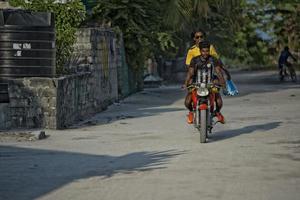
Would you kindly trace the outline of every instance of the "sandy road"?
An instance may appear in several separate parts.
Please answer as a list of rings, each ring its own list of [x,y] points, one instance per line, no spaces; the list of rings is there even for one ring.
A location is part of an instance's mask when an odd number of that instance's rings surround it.
[[[10,142],[0,143],[0,199],[63,199],[138,200],[215,199],[242,200],[299,200],[300,193],[300,84],[279,83],[275,72],[239,72],[232,75],[241,93],[238,97],[225,97],[223,110],[227,123],[217,125],[207,144],[200,144],[198,135],[191,126],[186,124],[185,119],[186,111],[183,106],[184,92],[177,86],[167,86],[156,89],[149,89],[131,96],[120,103],[112,106],[106,111],[86,121],[80,126],[61,131],[48,130],[49,139],[31,142]]]

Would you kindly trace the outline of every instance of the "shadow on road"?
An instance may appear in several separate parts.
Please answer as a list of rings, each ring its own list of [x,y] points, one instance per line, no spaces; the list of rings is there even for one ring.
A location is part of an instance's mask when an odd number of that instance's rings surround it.
[[[28,200],[35,199],[63,186],[79,180],[94,177],[108,178],[118,173],[131,173],[141,171],[147,171],[164,168],[168,162],[172,157],[185,153],[183,152],[177,152],[173,150],[156,152],[136,152],[120,156],[96,155],[47,150],[42,150],[26,148],[20,148],[9,146],[0,146],[0,199]]]
[[[178,82],[178,85],[152,89],[146,89],[139,93],[130,96],[120,103],[112,106],[106,111],[97,114],[93,117],[77,124],[69,128],[72,129],[81,128],[85,126],[89,126],[106,124],[130,118],[137,118],[153,116],[168,112],[168,113],[172,112],[185,111],[186,109],[183,103],[186,92],[181,90]],[[255,94],[273,92],[289,89],[300,89],[300,84],[287,81],[282,83],[278,79],[278,75],[276,71],[240,71],[232,73],[233,79],[240,93],[239,95],[232,97],[225,97],[225,103],[227,98],[239,98],[251,94]],[[174,102],[178,101],[182,99],[182,104],[179,106],[173,106]]]
[[[215,133],[210,136],[210,141],[213,142],[219,141],[222,140],[227,139],[238,136],[244,134],[248,134],[252,133],[256,131],[266,131],[274,129],[278,127],[279,127],[282,122],[271,122],[269,123],[268,123],[257,125],[246,126],[242,128],[239,129],[229,130],[218,132]]]
[[[279,81],[278,76],[278,72],[274,71],[238,71],[240,72],[235,72],[232,76],[235,83],[239,91],[239,95],[232,98],[236,98],[240,97],[254,93],[259,93],[274,92],[286,89],[300,88],[300,82],[295,83],[288,80],[283,82]],[[300,76],[298,79],[299,80]]]
[[[84,126],[89,126],[106,124],[111,123],[115,121],[122,120],[130,118],[134,118],[147,117],[156,115],[167,112],[175,112],[185,110],[182,102],[182,107],[176,107],[172,106],[173,103],[179,100],[184,98],[186,91],[181,90],[179,85],[177,86],[172,86],[159,88],[147,89],[143,91],[133,95],[127,98],[119,104],[115,104],[105,111],[97,114],[93,117],[89,119],[70,127],[70,129],[80,128]]]

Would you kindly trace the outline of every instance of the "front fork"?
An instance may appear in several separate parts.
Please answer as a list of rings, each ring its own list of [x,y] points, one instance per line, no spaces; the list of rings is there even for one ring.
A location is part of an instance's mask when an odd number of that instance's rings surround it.
[[[210,112],[206,112],[207,114],[207,124],[209,133],[211,133],[211,131],[213,127],[213,119],[212,121],[214,109],[215,95],[214,93],[210,93],[209,96],[205,97],[199,97],[196,90],[192,91],[192,98],[194,114],[194,123],[195,127],[200,128],[200,111],[202,110],[206,110]]]
[[[214,109],[215,95],[213,94],[210,94],[209,97],[201,98],[199,101],[199,113],[201,110],[205,110],[207,111],[206,114],[207,129],[210,134],[212,132],[213,124],[213,115]],[[199,121],[200,123],[200,115],[198,115]],[[213,99],[211,96],[213,95]]]

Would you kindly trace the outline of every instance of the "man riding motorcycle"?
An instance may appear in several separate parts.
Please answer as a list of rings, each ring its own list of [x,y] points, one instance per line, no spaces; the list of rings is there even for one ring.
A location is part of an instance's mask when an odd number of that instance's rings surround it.
[[[210,63],[213,67],[213,74],[211,74],[211,77],[213,77],[213,84],[221,86],[225,91],[226,89],[226,83],[222,72],[224,72],[222,65],[222,64],[219,59],[216,58],[210,55],[210,49],[211,45],[206,41],[202,41],[204,42],[200,42],[199,47],[200,51],[200,55],[193,57],[188,68],[187,76],[184,85],[185,89],[186,88],[191,84],[194,82],[196,74],[197,68],[199,66],[206,65],[204,64]],[[214,113],[218,120],[220,122],[224,124],[225,120],[224,116],[220,112],[223,104],[222,99],[220,93],[216,93],[216,108],[215,113]],[[189,91],[185,99],[185,105],[189,111],[187,122],[191,124],[192,122],[193,124],[193,115],[192,96],[191,91]]]

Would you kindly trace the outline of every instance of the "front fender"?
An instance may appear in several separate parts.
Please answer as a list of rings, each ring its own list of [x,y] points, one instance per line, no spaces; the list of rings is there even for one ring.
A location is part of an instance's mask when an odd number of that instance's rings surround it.
[[[201,103],[199,107],[200,110],[207,110],[208,109],[208,105],[205,103]]]

